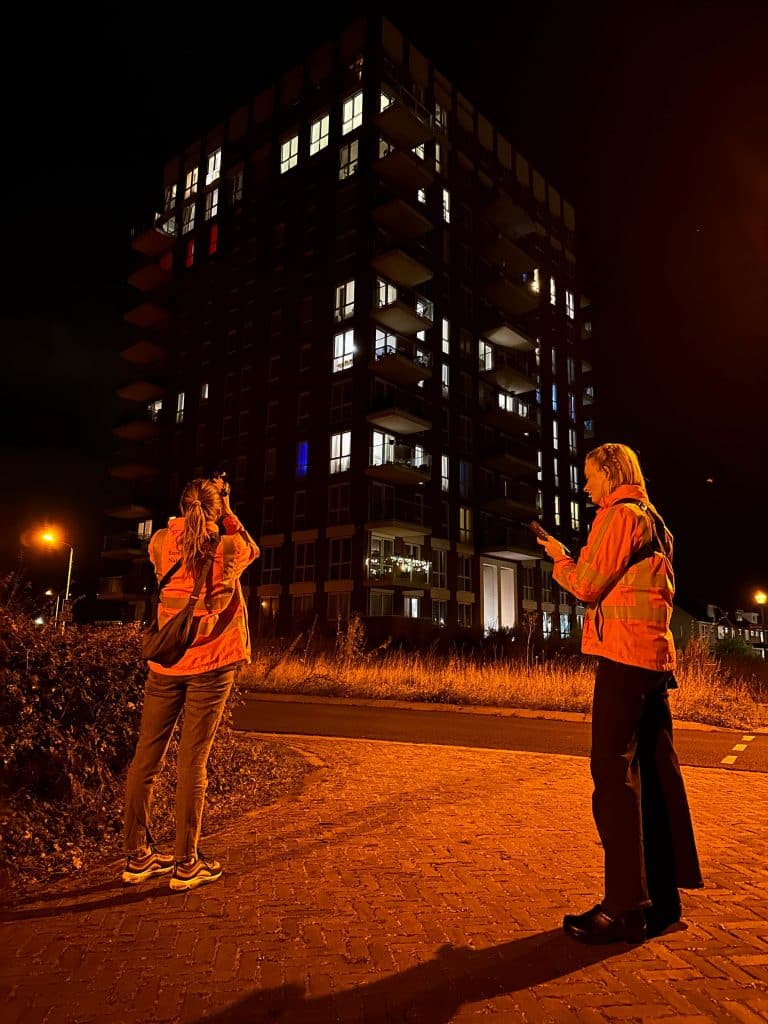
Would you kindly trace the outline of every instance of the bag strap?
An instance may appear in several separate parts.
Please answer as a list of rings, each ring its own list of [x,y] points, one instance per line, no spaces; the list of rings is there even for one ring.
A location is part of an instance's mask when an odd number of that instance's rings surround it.
[[[211,541],[209,548],[196,579],[192,592],[189,598],[188,603],[192,605],[196,604],[204,580],[213,562],[220,540],[220,535],[217,534]]]
[[[162,590],[167,584],[171,578],[180,567],[183,561],[180,558],[166,573],[159,582],[158,584],[156,593],[159,595]]]

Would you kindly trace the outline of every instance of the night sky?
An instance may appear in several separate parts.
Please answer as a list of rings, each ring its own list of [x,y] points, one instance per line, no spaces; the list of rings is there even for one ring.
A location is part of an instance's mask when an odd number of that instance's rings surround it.
[[[472,18],[447,19],[444,6],[392,5],[389,15],[576,207],[580,266],[594,311],[598,440],[624,441],[639,450],[654,499],[677,538],[678,593],[683,602],[745,607],[755,586],[768,587],[766,413],[768,378],[768,13],[764,4],[640,4],[551,3],[471,5]],[[80,14],[60,10],[23,33],[24,73],[7,95],[6,162],[14,183],[5,192],[6,255],[0,321],[3,357],[0,450],[5,479],[0,573],[18,565],[19,553],[35,578],[62,587],[66,554],[40,554],[19,543],[24,530],[49,518],[63,525],[76,549],[74,594],[94,591],[99,565],[122,312],[131,305],[129,230],[159,205],[162,163],[354,16],[351,7],[301,16],[289,5],[267,23],[255,4],[247,15],[235,7],[182,18],[181,8],[114,8],[87,25]]]

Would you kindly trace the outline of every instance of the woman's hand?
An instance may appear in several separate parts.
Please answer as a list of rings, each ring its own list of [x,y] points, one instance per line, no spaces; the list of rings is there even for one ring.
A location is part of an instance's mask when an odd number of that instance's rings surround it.
[[[555,538],[550,536],[546,539],[537,538],[537,543],[544,548],[547,555],[555,561],[567,556],[567,551],[564,545]]]

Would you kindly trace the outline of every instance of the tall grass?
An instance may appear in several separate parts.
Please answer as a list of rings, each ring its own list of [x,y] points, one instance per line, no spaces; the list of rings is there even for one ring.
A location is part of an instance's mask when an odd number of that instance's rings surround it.
[[[366,653],[364,626],[354,617],[346,631],[340,631],[333,651],[316,650],[311,632],[287,645],[256,648],[252,665],[240,677],[243,687],[269,692],[318,695],[589,713],[591,706],[594,666],[590,660],[578,658],[541,662],[530,665],[509,659],[491,660],[455,653],[441,656],[433,649],[423,652],[394,651],[385,646]],[[670,695],[673,713],[678,719],[737,728],[756,728],[768,725],[768,706],[757,703],[755,685],[736,676],[715,658],[703,642],[694,639],[682,655],[676,675],[680,687]]]

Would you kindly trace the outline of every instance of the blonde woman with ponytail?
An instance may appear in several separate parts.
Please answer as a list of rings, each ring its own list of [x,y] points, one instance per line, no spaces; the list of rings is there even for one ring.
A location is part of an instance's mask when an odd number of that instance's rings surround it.
[[[121,879],[132,885],[156,876],[170,874],[170,889],[185,890],[215,881],[223,875],[220,862],[203,856],[198,847],[207,780],[207,761],[238,667],[250,661],[250,643],[246,608],[240,582],[241,574],[259,554],[259,548],[230,508],[228,485],[219,477],[212,480],[196,479],[187,484],[180,499],[180,514],[150,538],[149,553],[158,581],[173,570],[160,595],[157,624],[161,627],[187,604],[199,575],[206,573],[195,609],[195,638],[180,660],[169,668],[149,661],[139,741],[128,775],[126,790],[124,844],[127,861]],[[176,837],[174,854],[165,855],[155,848],[150,831],[152,792],[175,725],[183,710],[184,714],[178,754],[176,798]]]
[[[594,908],[582,914],[564,917],[565,932],[582,943],[642,942],[680,921],[682,910],[679,888],[699,888],[703,885],[686,792],[673,740],[668,690],[675,687],[675,650],[669,626],[674,592],[673,538],[649,498],[637,455],[625,444],[603,444],[589,453],[585,460],[586,492],[598,509],[586,544],[575,561],[555,538],[538,541],[554,561],[553,579],[587,606],[581,651],[597,657],[592,717],[591,771],[594,784],[593,813],[605,854],[605,896]]]

